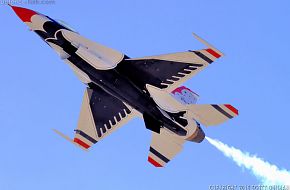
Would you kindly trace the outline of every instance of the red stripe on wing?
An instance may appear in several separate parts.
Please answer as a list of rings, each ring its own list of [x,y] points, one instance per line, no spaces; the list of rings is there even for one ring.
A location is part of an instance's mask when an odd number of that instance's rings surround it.
[[[78,144],[86,149],[90,148],[90,145],[87,144],[81,140],[77,138],[74,138],[74,142]]]
[[[206,51],[212,55],[217,58],[220,58],[222,56],[220,54],[211,49],[206,49]]]

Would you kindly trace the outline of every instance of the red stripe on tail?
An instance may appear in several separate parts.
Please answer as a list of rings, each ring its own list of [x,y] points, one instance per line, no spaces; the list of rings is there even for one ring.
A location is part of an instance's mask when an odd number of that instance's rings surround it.
[[[239,115],[239,114],[238,110],[231,105],[227,104],[224,105],[230,110],[237,115]]]
[[[148,158],[148,162],[149,162],[156,167],[163,167],[163,166],[159,164],[159,163],[154,160],[149,156]]]

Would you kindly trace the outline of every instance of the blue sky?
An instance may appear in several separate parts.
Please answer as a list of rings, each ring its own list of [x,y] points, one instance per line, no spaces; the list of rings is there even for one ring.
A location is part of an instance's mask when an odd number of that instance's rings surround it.
[[[216,62],[185,84],[201,96],[199,103],[231,103],[240,110],[240,116],[220,126],[204,129],[207,135],[254,154],[282,168],[290,169],[289,138],[289,129],[290,65],[288,60],[290,47],[290,2],[286,0],[272,1],[190,0],[158,1],[154,0],[138,1],[129,0],[117,1],[92,1],[84,3],[79,1],[57,0],[55,5],[20,5],[37,11],[56,19],[64,20],[75,28],[84,36],[125,53],[131,57],[137,57],[204,48],[190,33],[195,32],[224,52],[226,56]],[[140,189],[208,189],[208,185],[225,184],[250,185],[259,183],[250,172],[242,170],[205,141],[201,144],[186,143],[183,151],[165,169],[155,169],[147,161],[151,133],[145,129],[143,121],[139,119],[134,120],[103,141],[99,143],[88,153],[81,151],[52,132],[51,128],[56,128],[72,136],[77,123],[84,87],[67,65],[62,62],[56,54],[21,22],[8,6],[1,6],[0,14],[1,22],[0,117],[1,128],[0,139],[0,190],[37,189]]]

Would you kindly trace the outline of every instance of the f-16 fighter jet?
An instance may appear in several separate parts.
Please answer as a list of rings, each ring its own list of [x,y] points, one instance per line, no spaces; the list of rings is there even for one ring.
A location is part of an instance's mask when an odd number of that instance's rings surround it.
[[[72,69],[81,81],[86,85],[78,124],[73,140],[56,130],[54,131],[82,149],[87,150],[135,117],[143,117],[146,128],[152,131],[152,140],[149,150],[148,161],[156,167],[163,167],[181,151],[184,143],[188,141],[199,143],[204,140],[205,135],[200,125],[207,126],[213,126],[218,125],[238,115],[238,110],[228,104],[207,104],[201,105],[196,103],[199,96],[187,88],[180,85],[224,55],[221,52],[196,35],[194,35],[198,40],[207,46],[205,49],[154,56],[132,58],[120,52],[91,41],[64,24],[35,11],[10,5],[21,20],[33,31],[43,39]]]

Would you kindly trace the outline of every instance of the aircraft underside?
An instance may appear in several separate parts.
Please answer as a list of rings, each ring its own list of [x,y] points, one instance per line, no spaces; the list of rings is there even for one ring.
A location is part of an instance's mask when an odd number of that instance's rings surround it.
[[[70,56],[66,59],[68,61],[76,66],[80,70],[88,75],[94,85],[90,84],[89,85],[93,90],[99,88],[123,102],[126,103],[139,112],[146,115],[146,119],[151,121],[152,126],[146,126],[156,132],[159,132],[161,127],[165,127],[177,134],[181,136],[185,136],[187,132],[176,122],[171,119],[167,118],[161,113],[160,109],[150,96],[147,90],[145,85],[135,84],[133,80],[129,80],[126,76],[129,75],[127,71],[134,72],[129,70],[128,66],[130,66],[125,59],[117,65],[122,65],[122,68],[118,67],[108,70],[97,70],[82,58],[76,54],[77,49],[61,35],[58,35],[57,40],[53,40],[53,43],[60,46]],[[123,65],[128,65],[127,67]]]
[[[163,167],[178,154],[186,141],[201,143],[205,136],[200,124],[207,127],[221,124],[238,115],[238,110],[229,104],[195,104],[199,96],[189,89],[181,85],[192,77],[211,64],[217,59],[223,56],[221,52],[196,35],[194,36],[208,48],[200,50],[137,58],[129,58],[120,52],[89,40],[78,33],[49,17],[31,10],[19,7],[11,6],[22,21],[43,40],[69,65],[77,76],[87,87],[85,91],[77,128],[73,139],[56,130],[55,131],[60,135],[82,149],[87,150],[124,125],[134,117],[143,117],[146,128],[152,131],[152,140],[149,150],[148,161],[156,167]]]

